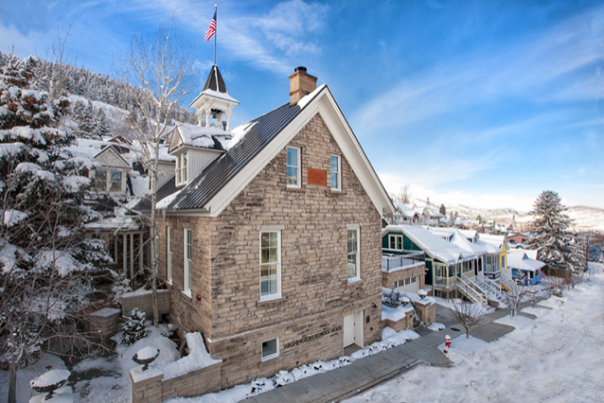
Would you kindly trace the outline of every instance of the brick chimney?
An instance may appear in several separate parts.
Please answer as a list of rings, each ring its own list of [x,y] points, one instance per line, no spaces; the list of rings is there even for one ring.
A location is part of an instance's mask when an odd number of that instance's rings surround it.
[[[316,88],[317,77],[312,76],[307,73],[307,68],[299,66],[295,68],[295,72],[289,77],[290,83],[290,104],[294,104],[300,100],[301,98],[315,90]]]

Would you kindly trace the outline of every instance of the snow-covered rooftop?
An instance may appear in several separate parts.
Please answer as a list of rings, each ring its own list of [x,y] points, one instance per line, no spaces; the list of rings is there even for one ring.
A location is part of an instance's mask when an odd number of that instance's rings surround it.
[[[507,264],[510,268],[523,270],[530,271],[536,271],[540,269],[546,265],[545,263],[539,261],[532,258],[527,255],[526,251],[519,249],[521,250],[511,250],[507,252],[508,260]]]
[[[445,262],[452,264],[471,259],[476,257],[473,253],[452,243],[448,242],[432,232],[417,226],[397,225],[386,226],[383,231],[394,230],[400,230],[427,253]]]

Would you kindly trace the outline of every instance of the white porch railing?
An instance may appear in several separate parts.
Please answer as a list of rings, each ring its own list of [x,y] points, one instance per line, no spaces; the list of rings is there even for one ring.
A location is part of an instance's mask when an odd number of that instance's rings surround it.
[[[476,278],[475,276],[475,281],[481,288],[485,290],[489,293],[494,294],[498,298],[502,298],[501,285],[496,282],[497,281],[492,280],[480,273]]]
[[[390,254],[382,254],[382,270],[386,271],[388,272],[400,267],[412,266],[419,263],[424,261],[425,257],[425,253],[416,251],[412,252],[406,253],[402,255]]]
[[[488,299],[485,294],[478,291],[473,283],[464,279],[460,278],[457,283],[457,287],[459,291],[463,293],[469,300],[475,303],[479,303],[480,305],[484,305]]]

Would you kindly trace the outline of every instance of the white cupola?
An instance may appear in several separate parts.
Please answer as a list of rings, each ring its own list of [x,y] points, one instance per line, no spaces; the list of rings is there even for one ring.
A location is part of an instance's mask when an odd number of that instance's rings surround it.
[[[191,103],[190,106],[197,110],[198,120],[198,125],[206,127],[214,126],[230,132],[230,120],[232,109],[240,103],[230,96],[217,65],[213,65],[202,91]]]

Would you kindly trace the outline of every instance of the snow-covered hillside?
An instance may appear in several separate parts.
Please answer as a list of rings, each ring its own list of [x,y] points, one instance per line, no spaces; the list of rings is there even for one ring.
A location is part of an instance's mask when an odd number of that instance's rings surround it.
[[[478,208],[456,204],[452,205],[445,205],[448,217],[451,212],[457,212],[462,219],[475,220],[480,215],[485,222],[491,222],[495,221],[499,225],[509,225],[513,218],[516,223],[521,225],[527,224],[533,219],[528,213],[510,208],[506,209],[500,209]],[[604,231],[604,209],[585,206],[571,206],[566,214],[574,221],[574,228],[576,231],[589,230]],[[418,207],[426,207],[426,201],[415,197],[411,197],[412,204],[414,204]],[[437,201],[430,200],[432,208],[436,210],[440,207],[441,203]]]

